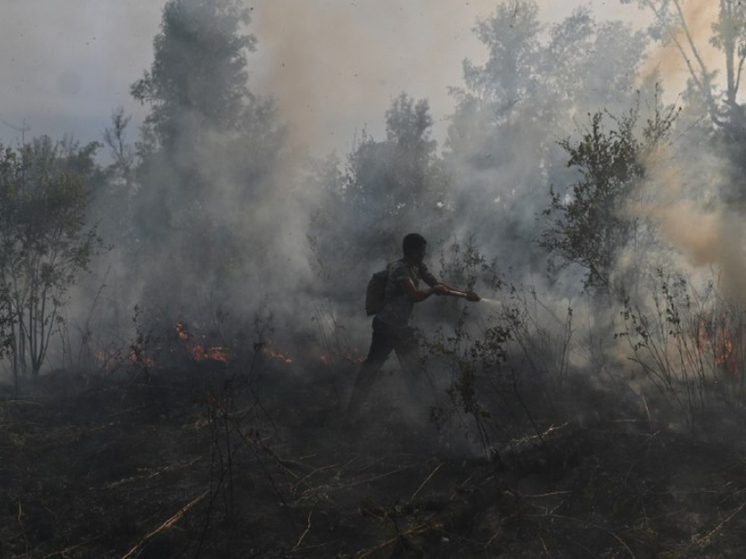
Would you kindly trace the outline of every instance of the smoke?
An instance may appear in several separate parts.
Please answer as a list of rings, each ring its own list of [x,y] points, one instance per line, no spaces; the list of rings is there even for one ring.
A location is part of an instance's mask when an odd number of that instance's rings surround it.
[[[720,193],[725,192],[728,185],[725,181],[731,175],[728,162],[714,154],[708,148],[700,147],[695,157],[684,145],[675,145],[659,149],[646,160],[648,176],[644,187],[647,193],[642,204],[630,206],[629,210],[632,214],[652,220],[663,240],[683,257],[686,268],[696,275],[703,270],[714,271],[719,278],[719,287],[726,298],[740,308],[746,308],[746,258],[741,241],[744,234],[743,222],[737,212],[730,210],[720,197]]]
[[[691,0],[686,2],[681,2],[681,16],[674,6],[669,8],[673,13],[673,22],[664,24],[656,23],[662,25],[663,41],[654,44],[647,56],[640,72],[641,80],[656,79],[665,84],[667,89],[677,93],[684,90],[687,82],[690,78],[692,70],[701,77],[703,66],[709,73],[718,67],[719,51],[710,44],[712,26],[718,18],[719,3],[706,0]]]
[[[391,0],[350,2],[341,0],[306,2],[302,0],[264,0],[254,4],[252,29],[259,41],[259,51],[253,56],[252,81],[259,92],[275,97],[285,119],[292,125],[291,144],[309,149],[316,156],[351,145],[354,131],[366,127],[377,139],[383,135],[382,116],[391,101],[403,91],[416,98],[427,98],[436,117],[435,136],[442,144],[454,102],[448,90],[461,83],[464,58],[481,63],[487,54],[473,32],[478,18],[484,18],[494,11],[496,2],[488,0],[478,0],[456,4],[447,0],[416,0],[404,3]],[[551,20],[568,11],[568,7],[554,0],[543,0],[538,3],[543,15]]]
[[[646,40],[631,27],[599,20],[588,10],[567,15],[567,4],[549,0],[539,2],[539,29],[529,41],[532,49],[510,76],[493,69],[510,67],[512,52],[504,53],[506,65],[489,65],[498,53],[478,40],[474,31],[477,20],[495,14],[495,1],[479,0],[461,6],[449,1],[373,2],[262,0],[252,5],[249,31],[258,38],[258,51],[248,54],[249,89],[264,99],[275,98],[277,114],[256,119],[254,130],[238,143],[230,134],[218,133],[172,161],[147,169],[148,182],[178,215],[154,217],[181,234],[173,237],[145,234],[130,251],[143,251],[136,274],[130,273],[120,254],[109,259],[117,269],[108,278],[121,278],[129,307],[144,299],[170,299],[185,308],[213,297],[213,283],[220,272],[226,300],[236,314],[249,313],[266,298],[299,331],[308,325],[296,317],[310,317],[318,301],[308,295],[310,283],[326,281],[312,274],[307,234],[314,212],[323,209],[324,192],[306,188],[301,176],[306,153],[321,155],[342,145],[353,146],[355,131],[367,126],[376,140],[383,136],[385,110],[403,90],[416,99],[428,99],[434,122],[433,135],[447,151],[433,169],[449,177],[446,205],[451,219],[432,241],[432,257],[437,259],[439,246],[474,235],[478,252],[513,274],[512,279],[536,281],[558,309],[566,305],[567,294],[579,291],[580,271],[571,268],[563,277],[563,294],[552,293],[545,276],[545,256],[535,245],[543,224],[537,218],[549,202],[549,185],[562,192],[576,177],[557,141],[577,133],[587,112],[604,109],[618,115],[629,108]],[[718,210],[702,210],[698,201],[682,199],[675,178],[666,176],[666,164],[658,165],[655,178],[657,198],[637,214],[661,223],[660,233],[695,266],[722,266],[725,286],[735,295],[742,282],[743,262],[723,240],[739,227]],[[703,43],[714,9],[702,2],[685,3],[694,39]],[[207,194],[182,206],[184,169],[192,169],[209,187]],[[351,277],[339,261],[325,287],[327,294],[340,284],[363,295],[365,278]],[[449,89],[464,84],[464,58],[482,72],[481,89],[454,96]],[[54,83],[70,95],[87,88],[85,75],[63,72]],[[405,222],[391,237],[431,227],[438,212],[410,213],[422,222]],[[676,68],[670,52],[657,50],[642,67]],[[507,91],[511,81],[526,84],[518,99],[499,98],[502,84]],[[337,228],[326,230],[330,247],[345,240]],[[380,241],[361,248],[359,254],[378,255]],[[351,301],[338,302],[351,317],[361,316]],[[374,221],[367,216],[354,223],[356,233]],[[349,332],[368,328],[365,320],[353,320]],[[695,236],[686,221],[695,219],[703,231]],[[343,220],[341,215],[328,215],[331,224]],[[511,7],[523,9],[527,2],[512,2]],[[213,244],[202,242],[208,237],[225,241]],[[379,166],[385,169],[391,163],[382,157]]]

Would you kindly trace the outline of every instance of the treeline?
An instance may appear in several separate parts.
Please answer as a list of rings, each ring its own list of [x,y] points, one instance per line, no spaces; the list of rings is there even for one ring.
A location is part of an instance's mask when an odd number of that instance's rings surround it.
[[[654,23],[644,32],[620,22],[600,21],[584,6],[556,25],[543,24],[534,0],[506,0],[474,28],[488,56],[482,65],[465,60],[462,85],[453,88],[455,107],[443,147],[432,138],[433,118],[427,101],[400,94],[385,113],[386,138],[362,134],[349,153],[316,160],[301,158],[289,148],[287,125],[273,102],[251,92],[250,53],[261,46],[250,32],[250,13],[236,0],[170,0],[165,7],[151,67],[131,86],[131,95],[150,110],[142,128],[133,135],[124,112],[116,110],[101,142],[84,146],[42,138],[3,150],[0,166],[0,323],[6,362],[15,374],[39,374],[55,338],[60,342],[54,357],[71,365],[99,357],[106,343],[132,328],[133,308],[146,309],[148,326],[170,328],[178,320],[214,334],[228,323],[245,337],[262,330],[255,319],[257,310],[298,327],[297,317],[317,301],[332,299],[340,314],[358,312],[367,275],[398,254],[402,234],[417,230],[429,238],[435,271],[460,284],[495,286],[495,269],[518,283],[531,273],[552,289],[628,301],[644,270],[674,264],[658,231],[661,216],[649,210],[662,165],[674,165],[692,179],[695,155],[723,180],[681,192],[707,213],[721,200],[735,212],[742,202],[746,123],[738,94],[746,50],[746,9],[736,0],[723,0],[708,39],[721,55],[721,75],[705,63],[679,0],[638,2]],[[689,70],[689,84],[674,106],[666,106],[655,75],[639,78],[648,50],[663,43],[678,48]],[[105,149],[113,162],[105,167],[95,161]]]

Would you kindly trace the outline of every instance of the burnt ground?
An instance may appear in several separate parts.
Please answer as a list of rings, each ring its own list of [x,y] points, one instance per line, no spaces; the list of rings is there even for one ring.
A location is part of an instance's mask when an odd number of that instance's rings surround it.
[[[467,432],[404,418],[398,405],[381,401],[352,421],[341,409],[349,368],[326,365],[311,379],[303,381],[302,366],[270,366],[250,380],[209,366],[95,380],[66,380],[64,389],[42,377],[30,396],[3,395],[0,410],[0,557],[49,558],[285,557],[289,558],[500,557],[511,558],[746,557],[746,460],[742,447],[717,436],[697,436],[653,421],[653,417],[619,405],[616,397],[599,393],[585,399],[600,412],[570,419],[534,413],[535,434],[503,442],[490,460]],[[708,434],[731,427],[713,422]]]

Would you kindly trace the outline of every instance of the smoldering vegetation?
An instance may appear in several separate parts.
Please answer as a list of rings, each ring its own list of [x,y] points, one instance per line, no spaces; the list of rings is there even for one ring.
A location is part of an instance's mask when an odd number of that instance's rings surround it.
[[[263,46],[250,9],[233,0],[172,0],[166,3],[151,65],[130,91],[150,112],[141,130],[131,130],[126,112],[116,109],[100,143],[85,145],[42,138],[2,149],[0,164],[0,329],[5,382],[0,403],[0,471],[2,478],[0,557],[738,557],[744,553],[744,332],[743,169],[746,123],[738,95],[746,42],[746,9],[737,2],[638,2],[650,28],[639,30],[580,8],[559,23],[545,24],[533,0],[507,0],[474,25],[485,60],[464,62],[462,83],[452,85],[453,114],[433,115],[428,100],[401,93],[380,117],[385,133],[377,138],[362,125],[348,152],[314,159],[304,151],[290,109],[252,89],[252,55]],[[418,394],[409,394],[393,356],[363,410],[347,410],[349,391],[370,340],[362,305],[369,275],[399,257],[402,236],[415,230],[428,238],[429,268],[447,283],[479,292],[482,302],[436,296],[416,306],[423,370]],[[681,60],[688,61],[686,90],[667,92],[666,77]],[[435,119],[448,120],[447,138],[440,146],[432,133]],[[324,104],[334,96],[314,95],[298,102]],[[276,87],[291,88],[293,76],[284,72]],[[305,122],[297,126],[313,140],[314,127]],[[103,165],[95,154],[107,151],[112,163]]]

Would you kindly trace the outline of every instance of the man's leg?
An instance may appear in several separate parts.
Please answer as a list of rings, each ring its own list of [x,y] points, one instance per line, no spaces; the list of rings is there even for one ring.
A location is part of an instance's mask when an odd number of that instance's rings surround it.
[[[401,365],[410,397],[417,399],[421,398],[422,383],[424,379],[425,373],[421,360],[418,338],[412,328],[407,327],[402,329],[395,338],[394,344],[394,349]]]
[[[372,338],[371,344],[367,358],[361,366],[356,378],[348,407],[348,413],[357,413],[365,403],[377,376],[380,370],[393,348],[394,348],[391,337],[385,324],[374,320]]]

